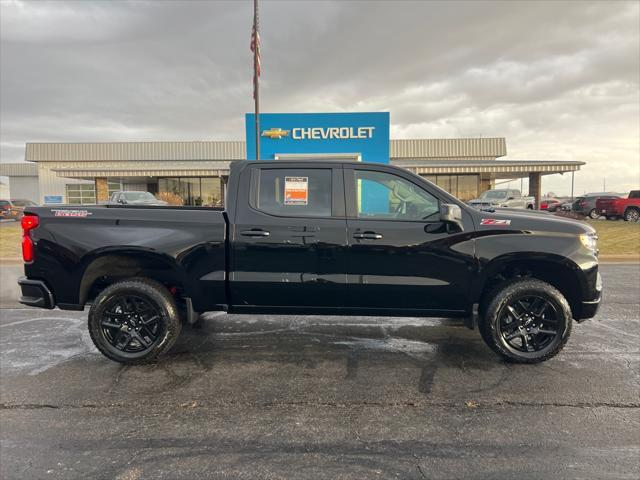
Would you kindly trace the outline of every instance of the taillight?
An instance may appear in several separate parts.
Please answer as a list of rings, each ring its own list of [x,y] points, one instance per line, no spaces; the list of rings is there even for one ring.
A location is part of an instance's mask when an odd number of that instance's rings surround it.
[[[29,262],[33,261],[34,255],[34,244],[29,232],[39,226],[39,218],[35,215],[25,214],[21,220],[21,224],[23,231],[22,244],[22,248],[23,258],[24,262]]]
[[[11,206],[7,204],[8,205],[3,205],[2,208],[4,210],[10,210],[11,208]]]

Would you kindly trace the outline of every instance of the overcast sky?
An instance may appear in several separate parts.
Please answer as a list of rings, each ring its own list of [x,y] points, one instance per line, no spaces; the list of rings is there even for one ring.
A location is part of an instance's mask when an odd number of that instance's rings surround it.
[[[588,162],[576,178],[576,193],[602,190],[604,176],[607,190],[624,191],[640,186],[640,2],[542,2],[269,1],[261,3],[262,66],[261,103],[264,112],[391,111],[391,138],[506,137],[510,159],[568,159]],[[244,139],[244,113],[252,110],[250,34],[252,18],[252,1],[106,1],[30,2],[1,0],[0,104],[1,162],[23,161],[25,141],[64,141],[209,140]],[[543,177],[543,192],[569,193],[571,175]]]

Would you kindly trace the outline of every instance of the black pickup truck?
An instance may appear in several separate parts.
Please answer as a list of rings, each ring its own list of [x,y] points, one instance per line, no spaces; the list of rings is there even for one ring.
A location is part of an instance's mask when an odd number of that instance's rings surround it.
[[[541,362],[559,353],[570,335],[573,319],[579,322],[595,315],[602,294],[594,229],[583,223],[536,212],[474,210],[424,179],[405,170],[387,165],[328,161],[243,161],[232,163],[226,195],[226,208],[106,205],[100,206],[27,207],[22,223],[25,276],[19,280],[23,304],[45,308],[81,310],[89,303],[88,328],[97,348],[112,360],[132,364],[148,361],[167,351],[174,343],[183,323],[195,323],[201,312],[217,310],[233,313],[276,314],[367,315],[462,317],[471,328],[477,325],[484,340],[493,350],[510,361],[525,363]]]

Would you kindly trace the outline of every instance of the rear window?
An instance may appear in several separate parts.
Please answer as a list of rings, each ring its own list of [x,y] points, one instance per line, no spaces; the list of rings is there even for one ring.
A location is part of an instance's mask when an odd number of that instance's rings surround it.
[[[0,200],[0,207],[10,206],[10,203],[8,201],[4,200]]]
[[[332,173],[330,169],[279,169],[259,169],[253,170],[258,177],[253,183],[251,199],[253,207],[266,213],[282,216],[299,216],[326,217],[331,216]]]
[[[639,198],[640,198],[640,190],[635,190],[637,191],[631,191],[629,194],[628,198],[632,199]]]

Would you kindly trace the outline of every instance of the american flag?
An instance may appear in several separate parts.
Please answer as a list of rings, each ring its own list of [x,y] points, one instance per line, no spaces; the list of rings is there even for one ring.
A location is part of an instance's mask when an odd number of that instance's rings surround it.
[[[250,49],[255,55],[256,57],[256,74],[259,78],[260,74],[260,38],[259,33],[257,30],[255,22],[252,29]]]

